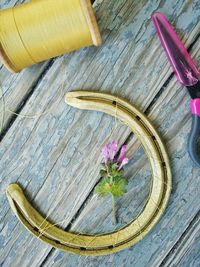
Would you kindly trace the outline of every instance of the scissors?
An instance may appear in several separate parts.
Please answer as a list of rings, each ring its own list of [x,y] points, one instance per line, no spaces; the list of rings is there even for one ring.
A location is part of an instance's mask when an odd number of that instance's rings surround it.
[[[190,156],[194,163],[199,167],[200,167],[200,119],[200,72],[184,45],[170,24],[165,17],[161,12],[155,12],[152,17],[154,25],[162,45],[167,55],[168,59],[171,64],[179,82],[183,85],[187,87],[190,97],[191,97],[190,108],[192,115],[192,128],[189,136],[188,143],[188,148]]]

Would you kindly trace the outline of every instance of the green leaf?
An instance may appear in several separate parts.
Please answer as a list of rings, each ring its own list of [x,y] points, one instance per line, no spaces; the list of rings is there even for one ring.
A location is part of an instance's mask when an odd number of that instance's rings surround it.
[[[117,170],[119,167],[117,163],[113,163],[111,167],[112,169],[113,170]]]
[[[119,167],[117,163],[116,163],[111,166],[110,175],[113,177],[121,177],[124,172],[123,170],[118,170]]]
[[[106,177],[107,175],[107,168],[105,164],[103,164],[105,163],[101,164],[101,168],[99,172],[101,177]]]
[[[107,172],[103,169],[101,169],[100,172],[100,176],[103,177],[107,176]]]
[[[108,177],[104,177],[106,178],[102,179],[96,187],[95,190],[95,192],[101,196],[105,196],[109,194],[110,194],[110,178]]]
[[[122,196],[127,192],[126,187],[128,183],[128,182],[125,178],[121,176],[122,177],[116,177],[113,181],[113,186],[111,188],[111,194],[116,197]]]
[[[103,197],[108,195],[111,194],[116,197],[122,196],[127,192],[126,187],[128,183],[128,181],[122,176],[117,176],[115,177],[106,177],[102,179],[96,187],[95,190],[95,192],[99,195]]]

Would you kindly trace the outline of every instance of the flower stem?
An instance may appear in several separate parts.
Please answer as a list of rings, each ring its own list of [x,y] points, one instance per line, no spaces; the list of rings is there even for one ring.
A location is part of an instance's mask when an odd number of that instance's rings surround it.
[[[117,222],[116,211],[116,207],[115,198],[113,194],[112,195],[112,208],[113,218],[113,222],[116,226]]]

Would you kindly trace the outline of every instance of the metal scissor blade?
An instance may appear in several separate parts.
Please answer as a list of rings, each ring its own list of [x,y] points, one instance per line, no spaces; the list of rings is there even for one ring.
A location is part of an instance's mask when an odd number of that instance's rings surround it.
[[[163,47],[171,64],[180,83],[186,86],[191,86],[195,85],[198,81],[200,76],[200,73],[193,60],[187,51],[184,45],[167,20],[164,15],[160,12],[155,12],[152,17],[155,27]]]

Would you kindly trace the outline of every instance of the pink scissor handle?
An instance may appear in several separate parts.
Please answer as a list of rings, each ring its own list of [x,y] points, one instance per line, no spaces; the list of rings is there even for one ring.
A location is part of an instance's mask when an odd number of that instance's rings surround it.
[[[198,115],[200,118],[200,98],[195,98],[197,99],[192,99],[190,103],[190,107],[192,114]]]

